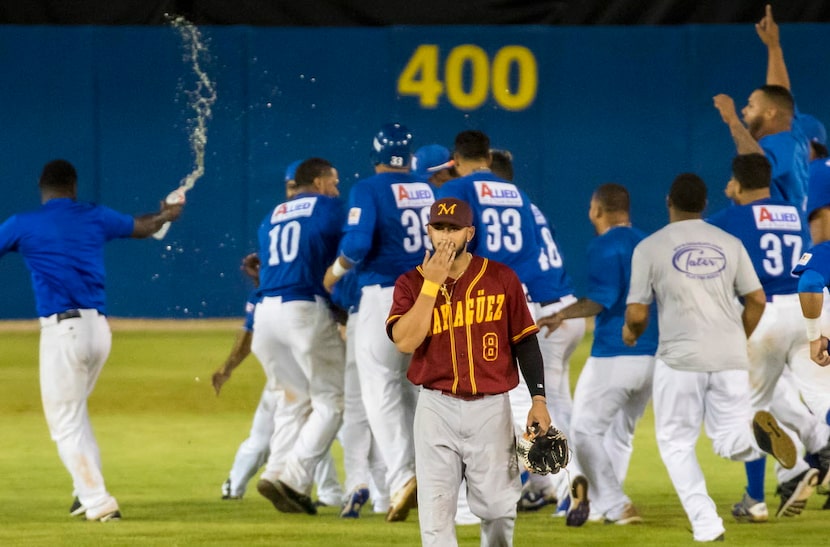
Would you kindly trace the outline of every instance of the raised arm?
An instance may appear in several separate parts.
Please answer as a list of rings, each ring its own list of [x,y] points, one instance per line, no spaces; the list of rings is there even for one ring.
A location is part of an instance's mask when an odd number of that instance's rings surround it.
[[[773,17],[772,10],[772,6],[767,4],[765,15],[755,27],[758,36],[767,48],[768,54],[768,59],[766,81],[766,85],[779,85],[791,91],[790,81],[784,58],[780,40],[779,28]]]
[[[764,155],[764,151],[748,130],[744,125],[738,116],[733,99],[729,96],[725,94],[718,94],[713,99],[714,105],[719,112],[724,122],[728,126],[737,150],[738,154],[758,153]]]
[[[162,201],[160,206],[160,210],[156,213],[147,214],[140,216],[134,218],[134,229],[131,237],[139,239],[145,238],[155,233],[167,222],[175,221],[181,214],[183,207],[183,203],[172,204]]]
[[[404,353],[412,353],[418,348],[427,336],[433,316],[433,309],[439,288],[446,279],[455,256],[455,248],[450,240],[446,240],[438,244],[433,255],[426,251],[422,267],[424,275],[424,281],[420,292],[412,307],[395,322],[391,331],[392,339],[398,350]]]

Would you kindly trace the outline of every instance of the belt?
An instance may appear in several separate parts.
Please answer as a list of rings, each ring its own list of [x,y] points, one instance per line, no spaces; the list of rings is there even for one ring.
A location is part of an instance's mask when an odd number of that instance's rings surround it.
[[[791,293],[789,294],[766,294],[766,302],[770,303],[778,301],[798,300],[798,293]]]
[[[271,296],[267,295],[263,295],[262,299],[269,299],[273,301],[282,302],[288,302],[301,301],[314,302],[319,298],[314,295],[277,295]]]
[[[60,313],[56,314],[56,319],[58,323],[64,320],[76,318],[81,318],[81,313],[79,309],[71,309]]]
[[[453,393],[448,391],[440,390],[441,394],[450,397],[466,401],[472,401],[482,399],[487,396],[484,394],[463,394]]]
[[[538,303],[541,307],[545,307],[556,304],[570,304],[577,301],[576,297],[571,294],[567,294],[558,298]]]
[[[39,318],[41,326],[44,327],[58,324],[62,321],[70,319],[81,318],[86,314],[103,315],[94,309],[70,309],[48,316]]]

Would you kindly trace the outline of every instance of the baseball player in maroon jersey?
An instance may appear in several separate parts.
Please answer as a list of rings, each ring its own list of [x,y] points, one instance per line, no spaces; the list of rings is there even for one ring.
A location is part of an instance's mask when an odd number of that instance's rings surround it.
[[[545,402],[543,362],[536,336],[538,329],[530,314],[520,281],[507,265],[467,253],[466,246],[474,234],[471,208],[465,201],[445,197],[431,206],[428,230],[435,252],[427,251],[422,265],[400,276],[395,283],[393,303],[387,323],[387,333],[401,352],[414,353],[406,377],[421,388],[415,414],[414,431],[419,517],[422,545],[457,546],[454,522],[458,493],[462,478],[466,478],[468,502],[473,513],[481,519],[482,545],[511,545],[521,486],[508,392],[519,383],[517,359],[533,400],[526,424],[547,432],[551,420]]]

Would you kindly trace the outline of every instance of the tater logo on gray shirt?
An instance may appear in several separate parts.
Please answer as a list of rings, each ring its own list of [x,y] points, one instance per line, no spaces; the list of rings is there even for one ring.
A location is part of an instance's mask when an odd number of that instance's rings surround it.
[[[726,257],[719,247],[702,243],[691,243],[679,246],[675,250],[672,261],[675,269],[691,277],[702,279],[706,279],[717,276],[726,266]]]

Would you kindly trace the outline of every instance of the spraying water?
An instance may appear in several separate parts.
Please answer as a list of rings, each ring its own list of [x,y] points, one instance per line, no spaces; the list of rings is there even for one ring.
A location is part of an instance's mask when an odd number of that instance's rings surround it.
[[[212,117],[212,107],[217,97],[215,86],[202,67],[202,62],[207,58],[208,52],[198,28],[181,16],[168,16],[169,23],[180,33],[186,53],[186,59],[190,62],[192,70],[196,78],[196,86],[194,90],[187,92],[189,99],[189,105],[196,115],[190,120],[191,124],[189,140],[194,162],[192,171],[182,179],[179,186],[167,196],[166,201],[171,204],[184,202],[186,192],[194,187],[196,181],[204,175],[205,170],[204,166],[205,150],[207,142],[207,121]],[[156,239],[163,239],[170,226],[169,222],[164,224],[160,230],[153,235]]]

